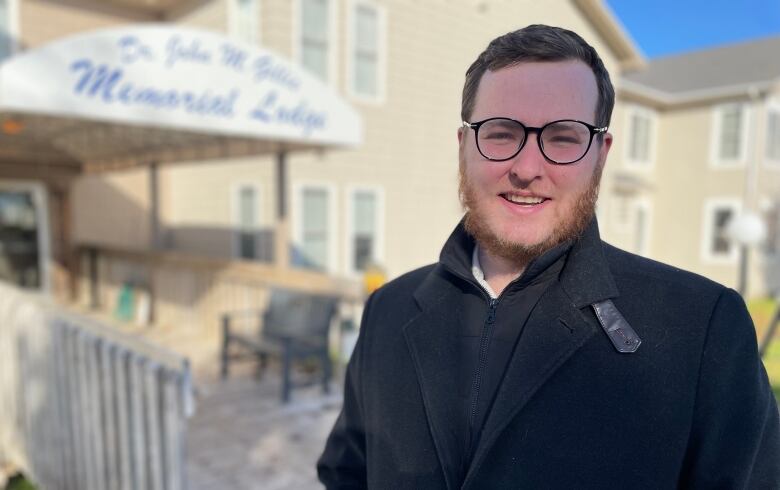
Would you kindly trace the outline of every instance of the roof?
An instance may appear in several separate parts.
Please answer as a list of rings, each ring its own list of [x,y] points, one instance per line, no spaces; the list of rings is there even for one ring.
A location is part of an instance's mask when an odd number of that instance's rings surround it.
[[[630,83],[626,86],[638,85],[677,98],[692,92],[711,91],[719,89],[771,83],[780,79],[780,35],[752,41],[722,46],[717,48],[658,58],[650,60],[645,69],[624,74],[623,80]]]
[[[644,68],[646,61],[638,47],[618,18],[603,0],[573,0],[574,4],[608,44],[617,58],[622,70],[639,69]]]

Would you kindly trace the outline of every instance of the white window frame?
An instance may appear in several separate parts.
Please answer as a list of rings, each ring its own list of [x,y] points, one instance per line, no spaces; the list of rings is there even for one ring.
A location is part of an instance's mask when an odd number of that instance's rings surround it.
[[[327,54],[328,72],[328,78],[323,82],[333,87],[338,87],[338,56],[339,52],[338,7],[338,2],[335,0],[326,0],[328,5],[328,50]],[[293,0],[292,7],[292,58],[299,66],[303,67],[302,59],[303,53],[302,6],[301,4],[302,0]],[[318,79],[318,76],[304,68],[305,72]]]
[[[254,190],[256,198],[256,213],[257,221],[255,225],[257,231],[261,230],[264,226],[265,220],[263,213],[262,190],[259,184],[252,182],[236,182],[231,185],[231,193],[230,208],[232,229],[231,238],[231,249],[233,258],[244,260],[256,260],[241,257],[240,242],[239,235],[241,231],[241,209],[240,196],[243,189],[250,189]]]
[[[345,74],[347,82],[347,93],[355,101],[378,105],[384,104],[386,99],[387,53],[387,12],[385,7],[370,0],[350,0],[347,13],[347,48],[345,68]],[[365,94],[358,92],[354,84],[355,79],[353,71],[355,67],[354,57],[355,41],[356,37],[355,26],[355,13],[357,8],[362,6],[373,9],[377,15],[377,93],[373,95]]]
[[[384,265],[385,259],[385,192],[384,188],[379,186],[357,185],[348,185],[346,191],[346,201],[345,205],[346,209],[346,235],[345,233],[346,241],[344,260],[346,274],[352,276],[359,276],[363,274],[363,271],[357,270],[354,266],[354,225],[353,221],[354,213],[354,198],[357,193],[371,193],[375,196],[376,202],[375,219],[376,229],[374,258],[379,264]]]
[[[239,19],[238,0],[228,0],[228,8],[229,32],[230,36],[247,43],[255,45],[260,44],[261,34],[261,0],[254,0],[253,30],[252,39],[244,39],[239,37],[239,29],[238,31]]]
[[[652,240],[651,238],[653,217],[652,208],[652,204],[647,198],[634,198],[630,204],[630,210],[632,233],[637,230],[636,222],[637,212],[641,208],[645,214],[645,220],[643,232],[643,239],[638,249],[633,250],[634,253],[647,257],[650,257]]]
[[[657,139],[658,117],[657,111],[647,107],[636,105],[629,105],[626,109],[626,113],[625,126],[627,133],[625,140],[626,142],[624,150],[624,160],[627,168],[644,171],[653,170],[655,166]],[[648,160],[640,160],[634,159],[631,155],[631,149],[633,136],[632,123],[634,115],[647,118],[649,122],[648,135]]]
[[[751,121],[751,109],[748,103],[744,102],[733,102],[712,107],[712,128],[710,146],[710,167],[716,169],[733,169],[743,167],[746,165],[749,143],[748,139]],[[735,159],[722,159],[720,156],[720,141],[723,115],[726,110],[736,106],[740,107],[742,111],[742,125],[740,135],[740,149],[739,156]]]
[[[761,152],[765,166],[774,169],[780,169],[780,159],[771,159],[767,151],[767,144],[770,136],[769,131],[769,118],[771,113],[777,114],[778,119],[778,123],[780,126],[780,99],[775,98],[770,100],[767,104],[765,121],[764,142]]]
[[[301,181],[299,182],[294,182],[292,186],[293,193],[292,198],[292,238],[294,246],[302,249],[303,235],[303,192],[307,189],[325,190],[327,197],[329,232],[327,238],[327,260],[325,266],[325,272],[333,274],[337,271],[337,240],[339,236],[338,216],[336,203],[337,195],[337,189],[335,184],[326,182],[309,182]]]
[[[738,216],[742,210],[742,200],[736,197],[713,197],[705,200],[703,208],[702,233],[700,244],[701,248],[701,257],[704,263],[719,265],[732,265],[737,263],[739,255],[739,251],[737,246],[732,246],[728,254],[713,254],[711,250],[711,241],[715,227],[714,214],[717,209],[727,208],[731,208],[734,217]]]

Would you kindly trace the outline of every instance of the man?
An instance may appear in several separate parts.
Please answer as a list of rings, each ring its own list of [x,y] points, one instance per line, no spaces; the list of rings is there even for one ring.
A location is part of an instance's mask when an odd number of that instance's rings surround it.
[[[347,370],[344,405],[318,464],[319,479],[330,489],[666,489],[671,488],[780,489],[780,440],[778,410],[757,352],[754,327],[738,294],[707,279],[615,249],[600,240],[594,212],[601,173],[613,140],[607,130],[615,98],[608,73],[594,49],[574,32],[536,24],[495,39],[467,71],[462,104],[463,126],[458,130],[461,199],[467,212],[443,248],[439,262],[396,279],[374,293],[367,302],[359,341]]]

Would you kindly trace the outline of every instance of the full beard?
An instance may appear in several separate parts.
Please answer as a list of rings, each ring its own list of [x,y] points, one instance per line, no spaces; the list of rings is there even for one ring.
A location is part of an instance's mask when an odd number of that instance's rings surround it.
[[[597,165],[587,186],[576,199],[574,208],[568,216],[564,216],[549,236],[540,242],[533,244],[524,244],[511,241],[497,234],[491,229],[484,211],[480,206],[476,190],[465,174],[463,161],[459,167],[459,193],[461,204],[466,213],[464,219],[465,230],[474,237],[478,244],[489,254],[503,258],[522,269],[534,259],[563,242],[579,238],[593,219],[598,195],[603,165]],[[522,222],[518,222],[518,226],[522,226]]]

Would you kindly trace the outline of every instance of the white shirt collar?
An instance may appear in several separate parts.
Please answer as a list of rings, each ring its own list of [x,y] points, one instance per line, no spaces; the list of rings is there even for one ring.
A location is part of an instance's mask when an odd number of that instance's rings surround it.
[[[472,255],[472,266],[471,270],[474,277],[479,284],[488,294],[492,299],[496,299],[498,296],[492,289],[485,279],[485,276],[480,264],[479,257],[479,247],[476,243]]]

